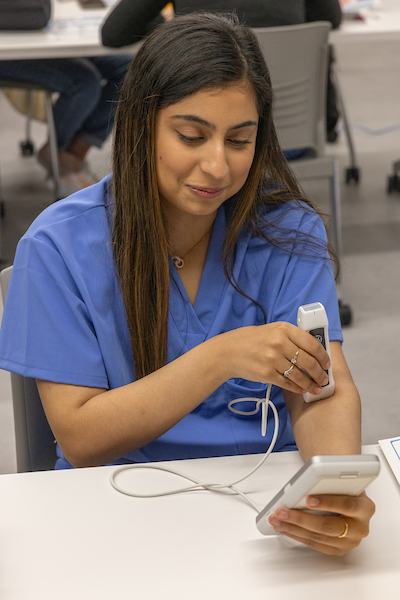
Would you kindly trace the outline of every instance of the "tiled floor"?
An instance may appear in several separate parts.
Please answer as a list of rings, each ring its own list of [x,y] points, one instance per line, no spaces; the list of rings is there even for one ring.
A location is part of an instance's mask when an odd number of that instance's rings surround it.
[[[344,351],[362,398],[363,408],[363,440],[365,444],[373,443],[382,438],[400,435],[400,386],[398,376],[398,352],[400,336],[400,194],[386,194],[386,181],[393,161],[400,158],[400,41],[383,44],[348,44],[337,49],[339,75],[353,132],[361,175],[359,186],[342,184],[342,211],[344,254],[342,265],[342,299],[352,307],[353,324],[344,330]],[[4,97],[0,96],[0,167],[6,214],[2,223],[1,257],[7,262],[12,262],[16,242],[36,215],[52,201],[51,194],[44,185],[44,173],[33,158],[22,158],[19,154],[18,141],[23,138],[24,119],[9,107]],[[8,374],[0,371],[0,473],[13,472],[15,468],[10,390]],[[101,176],[109,171],[111,143],[102,150],[93,150],[90,156],[91,167]],[[328,152],[338,157],[343,171],[348,164],[347,148],[342,134],[337,144],[328,147]],[[33,137],[39,148],[45,136],[44,126],[36,124]],[[323,191],[315,191],[323,209],[326,204]]]

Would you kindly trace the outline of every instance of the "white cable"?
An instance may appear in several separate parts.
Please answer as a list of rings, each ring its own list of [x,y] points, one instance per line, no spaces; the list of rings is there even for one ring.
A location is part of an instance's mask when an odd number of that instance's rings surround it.
[[[262,415],[262,423],[261,432],[264,438],[266,434],[267,422],[268,405],[273,403],[270,403],[270,395],[272,386],[273,385],[269,384],[267,389],[266,398],[261,399],[257,400],[254,398],[242,398],[236,399],[228,403],[228,409],[232,412],[240,415],[249,416],[257,414],[259,410],[261,403]],[[256,408],[252,411],[242,411],[233,408],[233,405],[240,402],[249,402],[247,401],[256,402]]]
[[[197,490],[202,488],[211,491],[216,491],[231,490],[238,494],[258,512],[261,510],[247,495],[240,491],[235,486],[249,477],[262,466],[271,453],[275,445],[277,439],[279,426],[279,419],[277,410],[275,406],[269,399],[272,385],[269,384],[265,398],[256,401],[256,410],[247,412],[232,409],[232,405],[238,402],[249,401],[254,401],[254,398],[243,398],[235,400],[229,403],[228,408],[233,412],[243,415],[252,415],[258,412],[261,403],[262,407],[262,432],[266,428],[266,424],[268,405],[272,409],[274,417],[274,430],[271,442],[265,454],[255,467],[248,473],[239,479],[231,483],[220,484],[216,483],[207,483],[169,467],[157,464],[141,463],[121,466],[113,472],[110,477],[110,482],[114,489],[120,493],[133,497],[142,498],[151,498],[177,494],[189,491]],[[178,476],[192,482],[194,485],[175,489],[165,492],[149,494],[143,494],[136,492],[131,492],[123,488],[116,483],[116,478],[119,473],[132,469],[152,469],[167,472]]]
[[[364,133],[369,135],[376,136],[385,135],[394,131],[400,128],[400,121],[395,123],[381,128],[375,129],[366,125],[361,124],[357,123],[351,123],[349,127],[353,130],[358,130]],[[342,131],[345,129],[342,125],[337,128]]]

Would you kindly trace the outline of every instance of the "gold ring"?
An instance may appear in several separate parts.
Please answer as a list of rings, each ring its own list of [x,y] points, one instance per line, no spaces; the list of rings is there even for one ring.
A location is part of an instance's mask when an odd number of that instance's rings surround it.
[[[343,519],[345,527],[344,531],[341,535],[337,536],[339,539],[344,538],[347,536],[349,528],[348,524],[344,518]]]
[[[299,350],[297,350],[294,357],[292,358],[290,362],[293,364],[291,365],[296,365],[298,354],[299,354]]]

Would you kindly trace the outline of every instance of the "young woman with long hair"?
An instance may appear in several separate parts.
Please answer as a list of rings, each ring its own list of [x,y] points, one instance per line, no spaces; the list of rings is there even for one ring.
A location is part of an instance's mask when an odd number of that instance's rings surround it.
[[[273,98],[269,73],[254,34],[234,17],[192,13],[159,26],[144,42],[125,79],[117,109],[113,176],[44,210],[19,243],[4,313],[0,343],[0,367],[36,378],[43,405],[58,444],[58,468],[264,452],[271,440],[271,432],[261,436],[260,415],[244,416],[229,411],[228,403],[235,398],[264,398],[268,384],[273,385],[271,398],[279,413],[280,426],[275,450],[299,449],[305,459],[316,454],[355,454],[360,452],[360,401],[341,350],[342,338],[333,271],[323,224],[314,206],[302,196],[279,147],[273,123]],[[350,503],[345,496],[320,496],[318,508],[342,515],[323,516],[296,511],[278,512],[272,519],[277,530],[329,554],[344,554],[366,536],[374,505],[364,494]],[[301,393],[318,394],[325,383],[330,358],[318,341],[295,325],[298,306],[320,301],[327,309],[335,390],[333,397],[306,405]],[[350,534],[341,537],[344,517]]]

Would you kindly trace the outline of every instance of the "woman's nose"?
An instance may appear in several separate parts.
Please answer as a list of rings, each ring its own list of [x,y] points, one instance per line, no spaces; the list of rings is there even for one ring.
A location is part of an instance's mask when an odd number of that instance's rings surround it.
[[[221,144],[216,144],[205,149],[205,153],[201,163],[201,168],[203,172],[210,175],[214,178],[220,180],[225,178],[229,172],[229,166],[226,154],[225,146]]]

